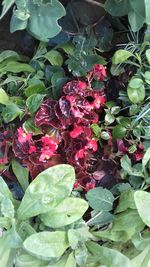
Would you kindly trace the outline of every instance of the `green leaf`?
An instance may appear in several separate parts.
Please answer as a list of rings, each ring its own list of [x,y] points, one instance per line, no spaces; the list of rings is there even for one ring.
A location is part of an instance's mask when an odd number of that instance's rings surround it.
[[[119,1],[113,0],[106,0],[105,3],[104,7],[106,11],[112,15],[113,16],[124,16],[128,14],[131,8],[130,5],[130,1],[128,0],[123,0]]]
[[[22,110],[15,104],[13,103],[8,103],[4,109],[2,113],[2,116],[5,123],[11,122],[12,121],[18,117],[19,116],[23,114]]]
[[[145,249],[144,247],[144,250],[134,258],[133,258],[131,262],[132,262],[132,267],[149,267],[150,265],[149,266],[150,262],[150,248],[148,245]]]
[[[12,194],[7,185],[1,176],[0,177],[0,202],[5,198],[7,197],[8,198],[11,200],[13,200]]]
[[[137,208],[139,214],[142,220],[146,225],[150,227],[150,218],[149,214],[150,198],[150,193],[142,191],[139,191],[135,192],[134,196],[135,204]]]
[[[124,211],[128,209],[128,208],[132,209],[136,209],[135,203],[134,200],[134,191],[132,189],[128,189],[128,190],[123,191],[120,196],[119,199],[119,203],[115,211],[115,213],[119,213]]]
[[[106,265],[108,267],[132,267],[130,260],[124,255],[118,251],[113,249],[108,248],[103,246],[101,246],[93,242],[89,241],[88,243],[87,241],[87,246],[90,253],[96,257],[97,255],[97,261],[101,263],[102,264]]]
[[[60,66],[62,66],[63,62],[63,59],[61,54],[59,54],[61,53],[55,50],[52,50],[48,52],[43,56],[53,65]]]
[[[14,212],[14,207],[12,201],[8,198],[4,198],[1,203],[1,213],[2,213],[4,217],[12,219],[13,217],[14,219],[15,210]]]
[[[10,266],[9,267],[13,266],[13,259],[11,259],[11,263],[11,265],[7,265],[9,264],[8,263],[10,264],[9,262],[9,260],[11,257],[11,253],[12,251],[10,245],[9,246],[10,239],[8,234],[3,235],[5,236],[0,237],[0,261],[1,267],[6,267]]]
[[[121,139],[125,137],[127,130],[124,126],[120,125],[115,125],[117,126],[113,127],[113,131],[112,132],[114,140],[115,139]]]
[[[74,257],[74,255],[75,254],[71,253],[70,254],[65,265],[65,267],[76,267],[77,265],[76,266],[76,261]]]
[[[130,175],[142,177],[144,177],[143,172],[142,174],[142,170],[140,171],[137,170],[131,166],[131,159],[126,155],[124,155],[121,159],[121,167]]]
[[[20,162],[19,164],[15,159],[12,159],[12,169],[17,179],[21,186],[24,191],[26,190],[29,184],[29,172],[27,168],[21,166]]]
[[[150,66],[150,49],[147,49],[146,52],[146,57],[148,61],[148,62]]]
[[[145,171],[147,163],[150,161],[150,146],[146,151],[142,160],[142,167],[144,171]]]
[[[119,64],[120,64],[126,61],[129,57],[133,56],[134,55],[130,52],[126,50],[120,49],[121,50],[117,50],[114,54],[112,58],[112,64],[116,65]]]
[[[20,254],[22,255],[18,255],[16,258],[16,263],[18,267],[30,267],[28,266],[32,267],[30,266],[35,267],[46,267],[45,263],[46,265],[46,262],[44,261],[42,261],[28,254]]]
[[[28,25],[27,30],[36,38],[44,42],[48,42],[49,38],[53,38],[55,36],[61,31],[61,27],[58,24],[58,19],[59,19],[66,14],[65,10],[63,6],[60,2],[56,0],[52,0],[52,1],[46,3],[36,4],[35,5],[33,1],[28,2],[29,13],[32,14],[29,19],[28,21]]]
[[[46,92],[44,83],[39,80],[36,80],[34,83],[34,84],[29,85],[27,88],[26,87],[24,92],[27,97],[29,97],[34,94],[45,94]]]
[[[9,99],[9,98],[6,92],[1,88],[0,89],[0,104],[6,105],[8,103]]]
[[[144,229],[144,224],[141,219],[137,211],[138,210],[131,209],[127,209],[127,210],[116,215],[115,214],[114,220],[112,224],[111,228],[106,229],[106,230],[94,232],[94,236],[105,239],[110,240],[117,242],[126,242],[130,240],[136,233]]]
[[[110,138],[110,136],[108,132],[104,131],[102,131],[100,135],[100,137],[104,140],[109,140]]]
[[[0,62],[1,64],[4,60],[8,59],[12,59],[11,60],[13,59],[16,60],[20,60],[20,57],[18,53],[14,51],[9,50],[5,50],[1,52],[0,55]]]
[[[75,250],[75,258],[77,265],[81,267],[85,266],[85,265],[87,261],[88,255],[88,251],[85,245],[83,245],[81,246]]]
[[[86,194],[86,199],[88,200],[89,204],[94,210],[99,211],[110,211],[112,208],[113,203],[114,199],[114,197],[112,193],[109,190],[105,189],[101,188],[103,187],[99,187],[91,190]]]
[[[115,120],[115,119],[114,115],[112,115],[109,113],[108,112],[105,116],[105,121],[107,125],[112,124]]]
[[[143,101],[145,97],[145,88],[144,84],[142,80],[138,78],[132,78],[129,83],[127,89],[127,93],[129,98],[132,103],[137,104]]]
[[[57,48],[59,48],[63,49],[65,53],[69,55],[73,55],[73,54],[75,47],[72,43],[64,43],[57,46]]]
[[[42,215],[41,218],[44,224],[47,226],[55,228],[64,227],[62,226],[68,225],[80,219],[86,211],[88,208],[88,204],[85,200],[77,198],[67,198],[64,200],[56,207],[48,213]]]
[[[0,73],[4,73],[8,72],[15,73],[25,72],[29,72],[31,73],[35,71],[34,68],[29,65],[29,64],[17,62],[15,61],[10,61],[4,66],[0,66]]]
[[[24,241],[23,245],[25,250],[29,252],[31,254],[41,259],[48,260],[49,260],[52,258],[57,258],[62,256],[62,255],[66,250],[69,246],[69,244],[67,240],[67,236],[66,232],[58,231],[52,232],[44,231],[46,232],[42,232],[34,234],[30,236]]]
[[[46,95],[38,94],[32,94],[31,97],[30,95],[26,101],[26,104],[28,108],[31,113],[35,113],[38,109],[42,103],[45,96]]]
[[[39,214],[45,213],[51,210],[55,207],[63,200],[70,195],[70,194],[72,190],[75,179],[75,174],[74,169],[72,166],[65,164],[61,164],[56,166],[47,169],[38,175],[32,182],[27,189],[18,210],[18,218],[21,220],[25,220],[31,217],[35,216]]]
[[[34,137],[36,135],[42,134],[42,129],[39,127],[35,126],[34,119],[32,118],[28,119],[23,123],[23,129],[24,129],[26,133],[32,133]]]

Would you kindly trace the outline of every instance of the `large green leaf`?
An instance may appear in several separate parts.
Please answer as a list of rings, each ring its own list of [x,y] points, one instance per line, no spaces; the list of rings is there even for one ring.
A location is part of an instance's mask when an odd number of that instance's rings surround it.
[[[150,193],[142,191],[137,191],[136,193],[135,191],[134,197],[135,203],[139,214],[142,220],[146,225],[150,227],[150,218],[149,214],[150,200]]]
[[[97,257],[97,261],[100,261],[98,262],[105,265],[108,267],[132,267],[130,260],[124,255],[118,251],[116,250],[101,246],[93,242],[87,242],[87,246],[89,251],[95,256],[94,258],[96,259]]]
[[[5,198],[7,197],[8,198],[11,200],[13,200],[12,194],[7,185],[1,176],[0,177],[0,202]]]
[[[99,211],[110,211],[112,208],[113,203],[114,199],[114,197],[112,193],[109,190],[105,189],[101,188],[103,187],[99,187],[91,190],[87,193],[86,197],[89,203],[89,204],[94,210]]]
[[[72,166],[65,164],[61,164],[47,169],[38,175],[34,180],[29,186],[27,189],[23,198],[20,206],[18,210],[18,216],[20,220],[25,220],[31,217],[47,212],[51,210],[55,207],[63,200],[70,195],[70,194],[72,190],[75,179],[75,174],[74,169]]]
[[[28,169],[22,166],[14,159],[12,161],[12,169],[14,173],[16,176],[16,177],[24,191],[26,190],[29,184],[29,173]]]
[[[28,30],[33,36],[42,41],[47,42],[49,38],[53,38],[55,36],[61,31],[61,27],[58,24],[58,19],[65,15],[65,10],[62,4],[57,0],[46,1],[48,3],[34,4],[33,0],[31,0],[30,2],[29,0],[28,8],[31,15],[28,21],[28,25],[27,28]]]
[[[76,221],[82,217],[85,212],[88,208],[88,204],[85,200],[77,198],[73,198],[69,197],[71,198],[67,198],[58,205],[58,206],[48,213],[44,214],[41,216],[42,220],[46,226],[49,226],[54,228],[58,228],[63,226],[68,225]]]
[[[15,211],[14,208],[12,201],[8,198],[4,198],[1,203],[1,213],[2,213],[4,217],[12,219],[13,218],[14,218]]]
[[[42,232],[34,234],[30,236],[24,241],[23,245],[26,251],[27,251],[31,254],[41,259],[48,260],[49,260],[52,258],[57,258],[62,256],[62,255],[66,250],[69,246],[69,244],[67,240],[67,236],[66,232],[60,231],[52,232],[44,231],[46,232]]]

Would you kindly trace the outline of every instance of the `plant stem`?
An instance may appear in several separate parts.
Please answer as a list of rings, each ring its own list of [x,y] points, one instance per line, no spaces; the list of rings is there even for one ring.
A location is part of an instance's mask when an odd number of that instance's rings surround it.
[[[88,223],[90,223],[94,220],[100,215],[104,212],[102,211],[98,212],[97,214],[85,223],[88,225],[90,224]]]
[[[98,6],[104,8],[104,4],[98,2],[94,0],[84,0],[84,1],[89,3],[93,5],[97,5]]]

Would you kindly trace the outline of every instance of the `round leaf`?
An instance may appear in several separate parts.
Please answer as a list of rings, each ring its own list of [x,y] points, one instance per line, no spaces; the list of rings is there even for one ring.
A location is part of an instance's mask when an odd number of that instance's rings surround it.
[[[50,50],[52,51],[47,52],[44,57],[53,65],[61,66],[63,63],[63,59],[61,55],[58,51],[54,50]]]
[[[4,105],[6,105],[8,102],[9,98],[6,92],[1,88],[0,89],[0,103]]]
[[[101,188],[103,187],[99,187],[91,190],[87,193],[86,198],[88,200],[89,204],[94,210],[99,211],[109,211],[113,208],[112,207],[114,199],[114,197],[112,193],[109,190],[105,189]]]
[[[145,88],[144,84],[142,80],[137,78],[135,78],[131,80],[129,84],[127,89],[127,93],[129,98],[132,103],[137,104],[143,101],[145,97]]]

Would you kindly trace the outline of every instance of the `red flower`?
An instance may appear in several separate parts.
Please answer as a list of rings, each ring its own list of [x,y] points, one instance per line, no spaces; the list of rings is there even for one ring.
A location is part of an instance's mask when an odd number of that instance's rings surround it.
[[[98,93],[95,93],[94,96],[95,99],[93,103],[92,104],[93,108],[98,109],[99,109],[102,103],[103,105],[106,101],[106,99],[105,95],[100,96]]]
[[[85,148],[88,149],[92,149],[94,152],[98,150],[98,147],[97,140],[92,139],[94,140],[89,140],[88,143]]]
[[[143,158],[144,154],[144,153],[137,150],[137,151],[134,152],[135,160],[138,161],[139,161]]]
[[[21,127],[17,129],[18,135],[18,139],[19,143],[23,144],[24,143],[31,140],[32,137],[32,133],[30,133],[26,134],[23,129],[23,127],[22,129]]]
[[[75,158],[77,160],[83,158],[84,158],[85,153],[85,149],[83,149],[85,148],[81,149],[76,153]]]
[[[95,188],[96,184],[96,182],[92,181],[94,182],[90,182],[86,184],[86,192],[87,192],[92,189]]]

